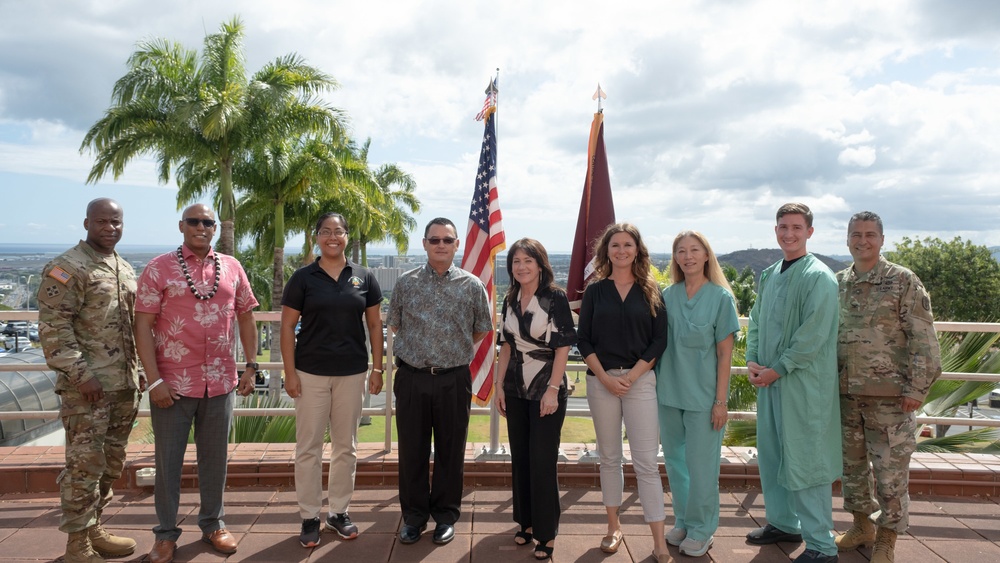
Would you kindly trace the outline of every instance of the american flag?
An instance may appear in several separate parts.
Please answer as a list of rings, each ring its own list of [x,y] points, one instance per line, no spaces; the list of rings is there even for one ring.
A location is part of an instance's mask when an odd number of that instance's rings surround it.
[[[487,95],[482,108],[479,113],[475,117],[475,121],[481,121],[486,118],[488,113],[495,108],[496,102],[496,97],[497,89],[495,80],[491,80],[490,84],[487,88],[485,92]]]
[[[479,164],[471,207],[461,267],[475,275],[484,283],[492,305],[494,301],[493,263],[496,254],[505,248],[505,238],[498,198],[496,164],[495,107],[490,99],[494,97],[495,87],[493,82],[488,90],[485,127]],[[493,386],[493,368],[495,357],[495,343],[492,335],[488,335],[480,342],[470,368],[473,379],[472,390],[477,403],[484,405],[489,401]]]

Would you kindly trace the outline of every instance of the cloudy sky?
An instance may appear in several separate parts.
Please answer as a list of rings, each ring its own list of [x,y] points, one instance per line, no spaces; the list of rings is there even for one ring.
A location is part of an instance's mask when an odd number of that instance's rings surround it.
[[[886,219],[888,246],[904,236],[964,237],[980,244],[1000,245],[1000,12],[992,0],[952,2],[843,0],[794,3],[778,0],[598,2],[582,1],[314,1],[146,2],[138,0],[0,0],[0,184],[4,203],[0,221],[0,242],[74,243],[81,235],[85,202],[102,195],[118,198],[127,210],[124,244],[177,244],[175,184],[159,185],[151,161],[135,161],[121,180],[84,184],[93,156],[79,151],[83,133],[108,107],[112,87],[137,41],[161,36],[200,50],[203,38],[236,14],[245,21],[248,69],[252,72],[279,55],[296,52],[341,82],[328,101],[347,112],[356,139],[372,138],[371,163],[395,162],[415,177],[423,207],[419,223],[443,214],[465,229],[483,126],[473,120],[489,78],[500,68],[499,175],[501,205],[508,241],[531,235],[555,253],[570,250],[585,172],[587,136],[596,104],[591,97],[599,81],[609,97],[605,103],[606,139],[617,217],[638,224],[652,251],[667,251],[676,232],[688,228],[704,231],[719,254],[744,248],[774,248],[773,213],[785,201],[805,201],[817,214],[810,250],[843,255],[846,223],[852,212],[870,208]],[[413,234],[410,252],[419,252],[419,233]]]

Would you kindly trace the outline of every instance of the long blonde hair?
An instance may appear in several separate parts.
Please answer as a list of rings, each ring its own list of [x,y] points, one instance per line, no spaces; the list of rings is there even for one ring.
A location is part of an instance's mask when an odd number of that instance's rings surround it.
[[[640,285],[653,317],[657,314],[656,308],[663,303],[659,287],[651,271],[651,262],[648,250],[642,239],[637,227],[629,223],[617,223],[607,227],[595,243],[593,253],[595,265],[595,276],[591,279],[595,282],[609,277],[612,269],[608,253],[608,246],[613,235],[624,232],[632,237],[636,245],[636,257],[631,266],[631,272],[636,281]]]
[[[704,266],[704,275],[710,282],[722,287],[732,294],[732,289],[707,239],[702,233],[691,230],[686,230],[679,233],[675,238],[672,247],[672,254],[669,269],[672,283],[682,283],[685,279],[685,275],[676,260],[677,248],[683,239],[689,237],[693,238],[705,249],[708,259]]]

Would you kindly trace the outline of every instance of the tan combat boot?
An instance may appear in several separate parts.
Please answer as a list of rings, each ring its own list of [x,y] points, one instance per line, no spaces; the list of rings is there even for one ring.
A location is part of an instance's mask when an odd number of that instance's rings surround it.
[[[93,549],[88,535],[89,529],[77,532],[69,533],[66,551],[64,558],[64,563],[105,563],[105,560],[97,553]]]
[[[894,563],[894,549],[897,536],[897,532],[891,529],[879,527],[877,531],[877,535],[870,563]]]
[[[854,520],[853,526],[846,532],[836,537],[835,542],[839,551],[846,551],[854,549],[860,546],[867,546],[871,545],[875,542],[876,536],[875,528],[868,515],[862,512],[853,512]]]
[[[136,542],[130,538],[112,535],[108,531],[104,529],[99,520],[98,523],[88,529],[90,541],[94,551],[105,557],[122,557],[130,555],[134,552],[136,546]]]

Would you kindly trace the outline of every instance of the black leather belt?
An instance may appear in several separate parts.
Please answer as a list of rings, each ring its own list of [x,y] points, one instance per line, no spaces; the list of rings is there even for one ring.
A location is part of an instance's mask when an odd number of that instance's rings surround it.
[[[396,360],[396,365],[401,368],[420,373],[427,373],[433,375],[443,375],[468,366],[438,367],[433,366],[431,367],[426,367],[420,368],[413,366],[398,358]]]

